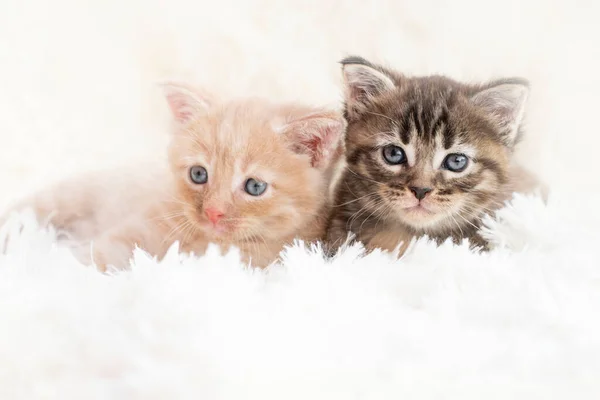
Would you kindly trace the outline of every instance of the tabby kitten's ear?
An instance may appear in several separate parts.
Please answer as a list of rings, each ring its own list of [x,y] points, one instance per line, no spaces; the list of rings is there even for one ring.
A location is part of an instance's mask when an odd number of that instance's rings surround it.
[[[161,84],[164,94],[174,119],[179,123],[186,123],[195,116],[206,113],[214,104],[214,100],[211,95],[203,91],[180,83],[167,82]]]
[[[477,93],[471,97],[472,103],[479,107],[484,111],[497,127],[501,135],[501,139],[507,146],[511,147],[515,144],[523,118],[526,103],[529,92],[529,86],[527,81],[522,79],[513,79],[500,82]]]
[[[325,169],[337,158],[341,155],[341,146],[346,124],[342,116],[338,113],[331,111],[315,111],[306,115],[293,117],[286,122],[281,131],[290,141],[292,150],[300,154],[304,154],[309,156],[311,160],[311,164],[314,168]]]
[[[345,99],[348,116],[355,117],[365,110],[370,102],[373,98],[396,88],[394,81],[389,75],[364,59],[355,56],[345,58],[341,61],[345,88]]]

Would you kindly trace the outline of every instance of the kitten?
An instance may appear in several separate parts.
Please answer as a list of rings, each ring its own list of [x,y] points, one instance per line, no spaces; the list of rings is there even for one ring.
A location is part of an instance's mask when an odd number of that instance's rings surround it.
[[[522,79],[504,79],[480,85],[467,85],[442,76],[408,77],[369,62],[359,57],[349,57],[342,61],[345,86],[345,116],[347,123],[345,168],[338,182],[326,240],[332,252],[347,240],[349,231],[370,250],[377,248],[391,251],[400,246],[400,255],[405,251],[411,239],[426,235],[440,243],[450,238],[456,243],[468,238],[473,246],[487,249],[487,243],[478,233],[483,215],[500,207],[530,176],[513,163],[513,150],[519,138],[526,100],[529,92],[528,83]]]
[[[174,120],[168,154],[168,168],[140,166],[137,174],[129,174],[122,171],[88,176],[64,183],[20,205],[33,205],[40,219],[48,219],[56,227],[83,243],[78,246],[79,257],[90,262],[88,241],[92,242],[92,258],[99,269],[105,270],[108,264],[124,269],[136,245],[161,259],[171,244],[178,239],[181,251],[203,253],[209,243],[217,243],[225,250],[233,245],[239,247],[245,260],[263,268],[274,261],[283,247],[297,237],[309,241],[323,237],[326,221],[327,195],[333,168],[341,153],[341,145],[345,124],[343,117],[337,112],[292,104],[274,104],[258,99],[247,99],[220,104],[208,94],[177,84],[165,84],[165,95]]]

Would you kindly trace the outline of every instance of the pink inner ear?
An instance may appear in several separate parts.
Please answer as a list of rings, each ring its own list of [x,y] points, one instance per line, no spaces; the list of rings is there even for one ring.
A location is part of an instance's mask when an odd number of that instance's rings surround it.
[[[338,130],[340,127],[336,128],[332,127],[325,127],[321,137],[315,137],[311,140],[309,140],[307,144],[313,155],[312,160],[312,166],[317,167],[329,161],[332,154],[334,152],[340,136]]]
[[[189,97],[181,93],[170,93],[166,95],[167,101],[175,119],[182,122],[187,121],[193,117],[194,113],[194,108],[191,106]]]
[[[347,101],[354,104],[364,100],[367,96],[367,91],[365,85],[356,84],[354,85],[350,85],[346,90]]]
[[[292,138],[296,143],[296,147],[300,153],[308,154],[311,158],[311,166],[318,168],[326,167],[335,155],[345,126],[340,117],[336,118],[320,116],[313,117],[296,121],[290,124]]]
[[[167,102],[175,120],[179,122],[186,122],[199,113],[207,111],[211,107],[212,101],[211,96],[202,90],[175,83],[166,83],[162,85]]]

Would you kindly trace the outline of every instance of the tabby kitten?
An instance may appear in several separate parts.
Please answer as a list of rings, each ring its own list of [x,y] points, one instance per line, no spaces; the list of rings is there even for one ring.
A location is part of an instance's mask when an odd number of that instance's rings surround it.
[[[475,85],[460,83],[442,76],[408,77],[358,57],[348,57],[342,61],[345,90],[345,117],[348,123],[346,138],[346,165],[338,182],[333,209],[326,236],[329,248],[333,251],[346,241],[349,231],[370,250],[377,248],[405,251],[411,239],[426,235],[440,243],[450,238],[456,243],[468,238],[473,246],[487,248],[487,243],[478,233],[483,215],[500,207],[518,187],[524,172],[513,163],[513,150],[518,140],[528,92],[528,84],[524,79],[512,78]]]
[[[219,102],[203,91],[176,84],[168,84],[164,86],[166,99],[172,113],[173,121],[167,168],[161,168],[158,164],[138,166],[137,171],[121,169],[113,172],[101,172],[64,182],[21,203],[19,208],[33,206],[40,220],[47,220],[77,243],[76,249],[80,259],[85,262],[93,261],[101,271],[109,265],[125,268],[136,245],[161,259],[172,243],[179,240],[182,251],[202,254],[210,243],[216,243],[225,250],[232,246],[239,247],[244,259],[262,268],[274,261],[284,246],[299,238],[310,241],[319,239],[323,236],[327,219],[327,195],[333,167],[341,152],[345,122],[339,112],[295,104],[280,104],[258,99],[244,99],[227,102]]]

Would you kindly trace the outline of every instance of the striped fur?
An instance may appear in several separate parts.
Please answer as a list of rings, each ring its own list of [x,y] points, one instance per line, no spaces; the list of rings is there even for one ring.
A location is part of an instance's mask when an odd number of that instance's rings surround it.
[[[393,250],[399,245],[402,252],[412,238],[427,235],[440,243],[448,239],[458,242],[468,238],[474,247],[486,248],[487,244],[478,233],[483,215],[497,209],[512,193],[516,178],[512,160],[513,148],[519,137],[522,113],[528,90],[526,81],[519,79],[500,80],[481,85],[467,85],[442,76],[418,77],[410,78],[357,57],[351,57],[342,61],[346,86],[345,117],[348,123],[346,138],[346,164],[337,185],[334,205],[328,227],[326,241],[332,252],[346,240],[350,232],[369,249],[378,248]],[[469,161],[466,171],[456,173],[443,168],[444,158],[451,153],[468,155]],[[392,144],[403,149],[409,161],[401,165],[390,165],[383,159],[382,148]],[[432,189],[423,200],[418,200],[411,187]]]

